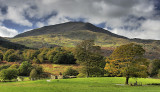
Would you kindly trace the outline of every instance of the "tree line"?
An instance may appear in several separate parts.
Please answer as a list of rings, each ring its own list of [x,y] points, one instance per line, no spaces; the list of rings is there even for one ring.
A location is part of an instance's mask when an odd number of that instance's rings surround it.
[[[94,44],[94,40],[85,40],[78,44],[77,44],[75,48],[71,50],[71,48],[67,49],[63,47],[47,48],[42,48],[38,50],[29,49],[23,50],[24,51],[10,49],[5,51],[0,50],[0,61],[4,60],[9,62],[22,61],[29,61],[29,63],[43,63],[48,62],[56,64],[77,64],[81,65],[81,69],[79,71],[75,71],[74,69],[69,68],[65,73],[65,75],[77,75],[78,77],[82,77],[87,76],[85,77],[106,76],[121,76],[126,77],[126,81],[125,84],[128,84],[129,78],[132,77],[146,77],[150,76],[151,77],[155,77],[160,76],[160,60],[149,60],[144,57],[145,51],[142,47],[143,46],[133,43],[128,44],[117,47],[110,56],[106,57],[104,57],[101,53],[101,47]],[[33,76],[38,71],[34,70],[32,72]]]

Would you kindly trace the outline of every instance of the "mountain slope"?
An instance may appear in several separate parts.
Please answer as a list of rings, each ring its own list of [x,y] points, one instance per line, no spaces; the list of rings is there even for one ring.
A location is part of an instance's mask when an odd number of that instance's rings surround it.
[[[27,49],[29,48],[23,45],[17,44],[9,41],[1,37],[0,38],[0,49],[6,49],[4,48],[9,49],[13,49],[18,50],[23,49]]]
[[[155,58],[159,58],[160,56],[160,41],[158,40],[152,40],[134,39],[130,39],[126,37],[117,35],[101,28],[95,26],[89,23],[77,22],[69,22],[65,23],[56,25],[47,26],[29,31],[18,35],[11,39],[9,39],[10,41],[18,43],[29,47],[36,48],[47,47],[62,46],[73,47],[78,43],[83,40],[90,39],[95,40],[95,44],[105,48],[104,51],[106,50],[110,52],[114,51],[107,48],[114,48],[121,45],[133,42],[141,45],[145,48],[147,52],[146,55],[147,57],[152,59]],[[104,52],[107,53],[109,52]]]

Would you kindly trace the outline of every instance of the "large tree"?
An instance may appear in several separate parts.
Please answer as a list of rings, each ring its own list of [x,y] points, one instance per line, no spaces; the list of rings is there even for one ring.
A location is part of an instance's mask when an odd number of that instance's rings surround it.
[[[145,51],[142,47],[142,46],[132,43],[130,44],[124,45],[117,47],[107,60],[106,67],[105,65],[105,70],[107,70],[111,75],[116,76],[122,75],[126,77],[126,81],[125,84],[128,84],[129,78],[132,77],[146,77],[147,75],[147,62],[143,55],[144,55]]]
[[[75,49],[75,53],[74,53],[78,63],[82,65],[83,66],[81,70],[85,70],[83,72],[88,76],[86,77],[93,76],[97,76],[103,74],[104,72],[103,73],[105,63],[104,58],[101,54],[100,56],[101,48],[99,46],[95,46],[94,41],[92,40],[85,40],[83,41],[77,45]]]

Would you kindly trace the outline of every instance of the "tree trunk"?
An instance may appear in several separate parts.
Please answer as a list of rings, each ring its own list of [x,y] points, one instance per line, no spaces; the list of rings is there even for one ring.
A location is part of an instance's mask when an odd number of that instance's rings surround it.
[[[129,73],[128,75],[127,73],[126,78],[125,84],[128,85],[129,79]]]

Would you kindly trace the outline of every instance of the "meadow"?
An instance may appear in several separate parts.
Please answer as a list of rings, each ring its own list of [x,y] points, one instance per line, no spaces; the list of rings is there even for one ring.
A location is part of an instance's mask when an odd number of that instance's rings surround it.
[[[125,78],[121,77],[96,77],[94,78],[84,78],[66,79],[60,79],[48,81],[46,80],[30,81],[18,82],[0,83],[0,92],[159,92],[160,88],[160,86],[158,85],[148,85],[146,84],[156,83],[160,83],[160,79],[142,78],[134,79],[136,78],[131,78],[129,82],[130,83],[134,83],[135,81],[139,81],[137,82],[140,83],[142,82],[143,86],[133,86],[123,85],[125,81]]]

